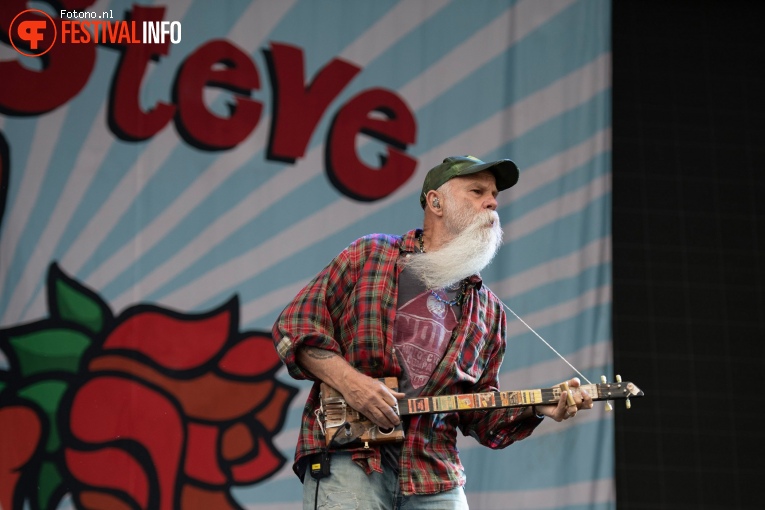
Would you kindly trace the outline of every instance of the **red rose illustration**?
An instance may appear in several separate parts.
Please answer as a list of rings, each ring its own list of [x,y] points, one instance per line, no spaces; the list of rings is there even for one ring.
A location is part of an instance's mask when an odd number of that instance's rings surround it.
[[[237,330],[237,304],[234,300],[211,314],[189,316],[150,306],[135,307],[116,320],[116,324],[88,365],[89,375],[73,395],[70,408],[69,437],[65,451],[66,467],[77,483],[71,488],[78,507],[111,509],[148,508],[216,509],[239,508],[230,495],[231,486],[252,484],[269,476],[281,468],[285,460],[272,444],[271,437],[282,427],[285,410],[296,390],[279,382],[272,377],[281,363],[267,334],[239,334]]]
[[[69,493],[76,508],[119,510],[154,509],[241,509],[230,493],[234,486],[252,485],[275,474],[286,462],[273,445],[273,437],[283,426],[289,403],[298,391],[274,378],[280,363],[268,332],[238,332],[238,298],[206,314],[184,314],[149,305],[136,305],[116,318],[106,302],[52,264],[47,279],[49,318],[0,330],[0,352],[7,361],[7,368],[0,368],[0,509],[5,510],[52,510]]]

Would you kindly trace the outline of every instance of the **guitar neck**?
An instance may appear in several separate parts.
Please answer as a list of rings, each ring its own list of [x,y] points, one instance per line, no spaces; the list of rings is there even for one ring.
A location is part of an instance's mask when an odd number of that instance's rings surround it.
[[[524,390],[423,397],[398,400],[399,413],[401,416],[459,411],[483,410],[497,408],[512,408],[543,404],[557,404],[564,390],[560,387],[542,389]],[[571,388],[573,392],[586,391],[596,401],[619,399],[624,399],[643,396],[643,392],[632,383],[624,382],[581,385],[577,388]]]

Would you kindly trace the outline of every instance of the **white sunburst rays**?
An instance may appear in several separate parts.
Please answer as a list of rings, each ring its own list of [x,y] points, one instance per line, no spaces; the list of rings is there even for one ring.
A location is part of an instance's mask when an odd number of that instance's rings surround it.
[[[289,193],[317,175],[321,166],[321,148],[314,148],[297,164],[283,170],[253,191],[208,226],[178,251],[174,257],[157,267],[113,300],[117,306],[125,305],[139,297],[154,291],[227,239],[243,226],[277,203]],[[338,56],[341,58],[365,65],[448,4],[442,1],[425,4],[400,3]],[[215,269],[202,278],[215,280],[220,278]],[[228,262],[225,267],[230,268],[233,262]],[[250,263],[246,260],[242,260],[243,266]],[[169,302],[173,302],[172,297],[166,298]],[[376,44],[370,44],[370,39],[374,40]],[[184,306],[181,302],[175,306]],[[405,23],[396,22],[403,19]]]
[[[245,279],[259,274],[284,258],[382,209],[406,199],[419,191],[421,180],[413,178],[393,195],[377,202],[366,205],[362,211],[345,201],[337,201],[281,232],[274,238],[165,297],[173,302],[180,299],[187,306],[198,305],[203,296],[192,296],[190,289],[196,284],[214,294],[225,291]],[[435,161],[447,153],[454,153],[454,147],[470,147],[470,151],[479,154],[491,152],[546,121],[587,101],[610,86],[607,65],[609,56],[601,56],[591,63],[559,80],[548,87],[501,112],[424,154],[421,159],[425,161]],[[604,176],[596,178],[585,187],[573,191],[535,209],[503,226],[506,238],[511,239],[555,221],[584,207],[610,190],[610,180]],[[610,148],[610,130],[603,130],[567,151],[524,171],[524,187],[508,190],[519,195],[529,193],[551,180],[556,179],[599,154]],[[293,283],[261,295],[242,306],[242,316],[244,321],[257,319],[287,301],[301,286]],[[573,83],[580,83],[585,75],[593,76],[586,87],[573,87],[579,94],[565,93]],[[516,119],[517,125],[503,126],[504,118]],[[253,259],[258,261],[257,267],[252,263]]]
[[[491,289],[505,300],[509,300],[539,286],[565,279],[574,277],[584,271],[611,262],[610,235],[595,239],[574,252],[539,264],[519,273],[489,284]]]
[[[21,180],[18,193],[19,200],[14,202],[4,221],[2,242],[3,250],[15,250],[29,220],[33,218],[33,213],[46,175],[52,169],[51,164],[54,149],[70,110],[69,103],[49,113],[38,117],[32,142],[32,151],[23,170],[13,171],[13,177]],[[61,200],[59,209],[51,216],[52,220],[45,230],[30,259],[26,261],[26,269],[16,285],[17,293],[10,294],[13,298],[6,309],[3,319],[14,318],[21,313],[21,307],[27,304],[24,295],[29,294],[39,286],[38,276],[42,273],[64,229],[57,229],[56,220],[63,217],[70,217],[74,204],[68,200]],[[0,289],[5,289],[8,272],[12,264],[14,252],[8,255],[8,265],[0,265]],[[98,12],[105,11],[111,2],[101,0],[93,6],[92,10]],[[99,140],[97,144],[86,145],[85,149],[98,152],[105,140]]]
[[[228,237],[246,222],[251,220],[274,203],[277,199],[313,177],[320,166],[319,153],[314,151],[296,166],[289,168],[254,192],[228,212],[223,215],[178,252],[176,256],[147,275],[140,284],[140,289],[133,287],[116,298],[115,303],[126,303],[140,295],[153,291]],[[424,10],[422,4],[400,4],[339,56],[342,58],[365,63],[376,57],[400,38],[437,12],[446,2],[428,4],[428,8]],[[383,33],[389,37],[383,44],[380,40]],[[472,68],[467,66],[462,70],[463,76]],[[373,39],[376,44],[369,44],[368,39]],[[494,37],[490,32],[485,37]],[[149,244],[155,236],[148,238]],[[402,19],[407,23],[395,22]],[[250,204],[258,204],[254,209]]]
[[[235,151],[229,152],[217,160],[199,179],[134,238],[126,243],[96,269],[87,280],[88,285],[98,287],[111,281],[138,258],[166,235],[206,197],[245,161],[265,145],[262,129],[257,131]],[[217,221],[215,226],[206,230],[208,235],[200,234],[167,265],[168,271],[160,272],[154,271],[151,276],[142,279],[149,284],[142,286],[138,284],[115,300],[115,304],[126,303],[139,298],[171,274],[176,274],[187,263],[191,263],[197,253],[205,253],[229,235],[233,226],[247,219],[251,212],[234,209]],[[389,39],[386,44],[368,44],[362,38],[349,48],[349,55],[341,55],[345,58],[354,58],[360,54],[360,48],[369,48],[370,57],[374,57],[420,23],[445,6],[448,2],[429,2],[424,8],[422,4],[403,3],[394,8],[392,13],[382,18],[368,33],[374,35],[387,34]],[[93,221],[91,230],[86,238],[89,242],[81,244],[79,251],[70,251],[62,264],[67,270],[78,269],[86,258],[99,246],[105,236],[104,232],[120,218],[129,204],[135,199],[136,192],[132,191],[123,199],[124,194],[113,194],[113,198],[105,202],[109,208],[105,219]],[[254,3],[230,34],[230,39],[247,48],[256,48],[262,41],[253,39],[253,34],[268,34],[284,12],[288,11],[292,3],[280,2],[277,9],[273,3],[263,4],[270,9],[265,13],[261,7],[255,17],[253,11]],[[304,176],[295,172],[276,177],[288,181],[281,187],[286,193],[301,182]],[[42,306],[44,296],[38,294],[35,305],[29,308],[28,316]],[[162,147],[174,143],[172,139],[157,141]],[[260,127],[268,124],[268,118],[260,120]],[[405,23],[392,23],[396,19],[405,19]],[[240,209],[248,209],[248,204],[239,204]],[[268,193],[267,199],[275,198],[274,193]],[[156,159],[152,160],[156,172]]]
[[[69,110],[67,105],[39,118],[36,124],[29,156],[23,169],[11,172],[13,178],[19,177],[18,198],[3,219],[2,241],[3,250],[15,250],[28,223],[33,217],[33,212],[46,176],[49,171],[55,145],[52,141],[57,140]],[[46,239],[41,239],[34,251],[15,287],[16,291],[9,295],[9,301],[1,323],[5,324],[18,318],[26,302],[25,298],[40,284],[39,274],[43,274],[49,257],[45,255],[52,252],[54,243]],[[0,289],[7,289],[6,284],[10,269],[13,265],[13,260],[8,260],[7,265],[3,264],[0,273]],[[44,259],[43,263],[38,266],[36,271],[29,270],[29,263]],[[13,255],[12,251],[7,255]]]
[[[41,292],[32,293],[35,284],[31,280],[39,277],[44,271],[64,231],[68,226],[74,210],[89,182],[103,162],[106,151],[114,141],[102,124],[106,108],[105,102],[85,141],[72,177],[60,196],[55,212],[41,237],[42,243],[36,248],[32,258],[25,266],[24,276],[12,295],[12,299],[4,314],[4,321],[32,318],[43,313],[45,295]],[[95,214],[60,261],[61,267],[72,274],[79,270],[106,238],[111,230],[137,198],[143,188],[160,168],[180,141],[172,128],[168,125],[152,139],[138,160],[115,186],[99,212]],[[297,0],[265,4],[265,9],[261,7],[262,3],[254,2],[250,5],[247,12],[231,30],[229,36],[231,40],[254,51],[271,30]],[[182,19],[191,4],[191,0],[183,0],[169,5],[166,15],[169,19]],[[123,263],[125,251],[117,251],[117,257],[112,259],[118,267]],[[132,256],[136,246],[131,242],[127,250]],[[240,145],[245,150],[251,146],[246,142]],[[242,154],[228,156],[235,158]],[[237,168],[241,161],[232,167]],[[257,6],[257,16],[254,11]]]
[[[125,243],[99,265],[87,278],[88,284],[96,288],[101,288],[109,283],[170,233],[182,220],[186,218],[207,198],[266,145],[266,130],[271,118],[264,115],[248,139],[232,150],[224,153],[218,158],[185,190],[139,232]],[[228,38],[251,54],[264,43],[266,37],[294,4],[294,1],[266,4],[263,10],[264,2],[253,2],[230,32]],[[236,211],[232,211],[227,218],[227,225],[233,225],[241,215]],[[219,236],[226,229],[214,229]],[[215,93],[210,95],[214,99],[219,94]]]
[[[540,2],[536,0],[521,0],[493,20],[439,60],[433,64],[414,80],[400,89],[402,96],[408,99],[420,99],[419,104],[413,106],[417,109],[438,97],[473,72],[500,55],[521,40],[549,21],[569,6],[576,0],[557,0],[546,2]]]
[[[114,301],[118,305],[126,304],[137,297],[156,290],[227,238],[245,223],[252,220],[282,197],[316,175],[321,165],[321,147],[316,147],[294,166],[286,169],[256,190],[234,208],[219,218],[179,251],[173,258],[155,269],[134,286],[118,296]],[[316,214],[270,239],[265,243],[213,269],[189,283],[163,296],[162,300],[177,307],[192,308],[200,305],[211,296],[235,286],[250,275],[264,271],[283,257],[308,247],[319,239],[314,235],[326,229],[327,219],[332,217],[334,232],[350,224],[346,221],[356,217],[355,212],[347,213],[348,204],[343,200],[326,207],[323,214]],[[524,34],[551,18],[571,2],[555,2],[542,9],[539,3],[522,2],[507,11],[479,32],[460,45],[403,89],[410,91],[405,95],[414,109],[419,108],[505,50],[520,37],[508,38],[507,26],[517,17],[529,18],[530,23],[517,23],[526,28]],[[384,17],[358,40],[341,53],[340,57],[366,64],[395,42],[390,36],[401,37],[433,15],[437,9],[425,13],[417,12],[422,6],[407,5],[411,12],[393,12]],[[448,63],[464,55],[466,48],[478,56],[457,67],[458,71],[439,76],[432,73],[433,68],[442,74]],[[439,81],[440,87],[421,87],[422,82]],[[399,19],[411,20],[404,28],[397,23]],[[253,267],[252,260],[258,260],[257,268]],[[383,34],[388,34],[389,38],[382,42]],[[398,28],[388,30],[388,24]],[[398,9],[403,9],[405,4],[399,4]],[[421,90],[429,90],[424,96]]]
[[[579,143],[567,149],[552,155],[542,162],[522,170],[523,185],[514,187],[500,194],[498,200],[500,208],[513,202],[537,190],[543,186],[557,181],[561,176],[561,169],[567,169],[571,170],[588,162],[595,156],[611,150],[611,143],[612,133],[610,127],[606,127]]]
[[[539,6],[539,3],[522,2],[513,7],[514,16],[506,14],[501,21],[495,21],[486,29],[472,36],[465,44],[469,46],[475,46],[488,51],[479,52],[484,58],[475,58],[470,61],[473,65],[459,66],[461,75],[449,77],[450,76],[436,78],[441,87],[446,87],[464,77],[475,68],[490,58],[504,50],[513,41],[508,41],[506,45],[492,53],[490,49],[494,47],[489,42],[493,41],[500,35],[507,32],[506,28],[513,17],[519,17],[523,11],[530,18],[528,23],[524,23],[522,18],[517,24],[521,27],[535,25],[543,22],[551,17],[570,2],[561,2],[545,4],[547,12],[542,8],[543,13],[529,11],[530,6]],[[183,268],[187,266],[226,237],[225,230],[215,233],[210,228],[197,237],[187,249],[182,250],[168,265],[169,272],[163,273],[164,278],[169,278],[171,274],[176,274]],[[141,296],[152,286],[157,287],[161,282],[153,277],[157,276],[156,271],[151,278],[144,278],[141,282],[137,282],[131,291],[122,294],[116,301],[121,302],[126,302]],[[106,269],[112,263],[116,269],[121,264],[125,267],[125,260],[129,264],[133,259],[133,243],[131,243],[130,256],[126,255],[126,251],[119,251],[123,256],[111,259],[101,266],[103,270],[98,276],[110,274]],[[157,227],[155,232],[150,237],[141,239],[141,251],[147,249],[144,241],[151,243],[153,238],[160,239],[162,230],[167,231],[174,223],[172,219],[163,227],[161,221],[156,223],[151,227]],[[319,165],[312,164],[300,169],[294,167],[293,176],[303,175],[306,170],[315,169]],[[93,232],[95,236],[90,248],[90,254],[102,240],[104,235]],[[439,69],[452,59],[448,55],[433,67]],[[409,85],[413,91],[423,90],[416,79]],[[423,104],[430,100],[434,97],[433,87],[430,87],[431,93],[419,103]],[[357,44],[348,47],[358,52],[365,45]],[[463,46],[459,46],[451,55],[459,55]],[[422,94],[415,94],[415,104],[419,102],[417,100]],[[381,45],[377,44],[373,46],[379,50]],[[42,297],[38,295],[38,302],[41,302]],[[111,201],[107,201],[108,204],[115,205]],[[295,189],[294,181],[291,189]],[[305,160],[310,162],[310,156]],[[255,216],[250,215],[250,219]],[[240,217],[237,213],[236,218]]]
[[[420,182],[413,179],[392,196],[365,207],[363,211],[343,199],[332,203],[253,249],[234,258],[161,298],[176,307],[192,308],[200,305],[211,296],[227,291],[246,279],[260,274],[279,261],[352,224],[414,193]],[[513,44],[518,38],[507,38],[507,23],[519,15],[518,5],[528,6],[533,5],[526,2],[512,7],[502,16],[503,20],[500,24],[494,22],[464,42],[477,50],[483,48],[476,58],[463,62],[458,73],[451,72],[442,77],[431,73],[429,68],[402,89],[408,91],[407,100],[415,110],[427,104],[449,87],[457,83]],[[522,101],[463,134],[435,148],[422,156],[422,160],[436,160],[453,145],[468,146],[477,153],[488,152],[508,142],[511,138],[501,136],[503,117],[520,109],[521,117],[530,120],[515,132],[515,136],[552,117],[550,108],[534,108],[535,96]],[[321,147],[310,150],[305,159],[285,171],[297,175],[315,172],[321,157]],[[540,24],[554,16],[566,2],[544,4],[536,2],[537,10],[533,12],[521,11]],[[583,81],[579,74],[574,73],[541,92],[541,99],[550,103],[548,96],[560,95],[563,88]],[[450,55],[462,55],[462,44],[433,65],[440,68],[442,63],[452,60]],[[595,90],[602,91],[608,80],[604,78],[604,72],[599,72]],[[440,87],[432,87],[423,81],[436,80],[441,83]],[[248,305],[242,315],[245,321],[253,311]],[[200,256],[199,251],[188,250],[195,260]],[[499,28],[504,24],[504,37],[498,38]],[[580,74],[593,73],[589,65]],[[574,106],[564,104],[558,113]],[[500,41],[499,48],[494,48],[491,43]],[[589,98],[582,99],[577,96],[576,105]],[[156,272],[152,277],[167,278]],[[543,112],[544,116],[534,115],[535,111]],[[603,65],[599,59],[592,66]],[[202,294],[192,289],[205,289]],[[285,290],[277,290],[283,298]],[[128,298],[126,293],[120,298]]]
[[[615,505],[616,499],[614,480],[611,478],[600,480],[570,483],[536,489],[518,490],[502,490],[487,492],[466,492],[468,503],[471,507],[486,509],[503,509],[508,508],[508,502],[512,502],[512,509],[518,510],[560,509],[573,508],[605,508]],[[252,510],[267,510],[255,505]],[[535,437],[539,434],[535,432],[531,437]]]
[[[97,173],[95,169],[100,168],[113,141],[106,133],[104,122],[106,115],[106,97],[98,111],[68,180],[31,256],[25,261],[23,273],[10,296],[10,300],[1,319],[5,323],[40,314],[45,296],[39,292],[41,274],[45,274],[45,270],[84,193]],[[24,199],[17,201],[6,222],[8,235],[4,235],[3,242],[12,247],[18,246],[20,232],[24,230],[26,223],[32,216],[31,212],[38,200],[42,177],[56,165],[51,166],[52,152],[55,144],[50,141],[58,139],[70,110],[68,103],[47,116],[39,118],[30,156],[25,169],[20,174],[22,181],[18,195]],[[168,7],[168,15],[179,20],[191,4],[191,0],[181,0]],[[104,12],[116,2],[101,0],[87,10],[95,12]],[[0,265],[0,288],[4,288],[9,268]],[[38,298],[34,306],[29,306],[30,300],[36,293]],[[22,316],[26,307],[30,310]]]

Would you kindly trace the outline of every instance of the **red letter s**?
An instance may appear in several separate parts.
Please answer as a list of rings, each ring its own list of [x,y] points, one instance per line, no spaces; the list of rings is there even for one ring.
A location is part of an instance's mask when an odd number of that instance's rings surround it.
[[[18,60],[0,61],[0,74],[3,78],[0,82],[0,110],[11,115],[38,115],[52,110],[66,103],[80,92],[87,82],[93,69],[96,56],[96,48],[94,44],[58,44],[53,45],[50,51],[40,57],[41,69],[35,70],[21,65]],[[0,29],[7,34],[11,23],[16,16],[27,9],[26,0],[4,0],[0,5]],[[82,9],[93,4],[96,0],[63,0],[54,4],[64,9]],[[54,18],[59,34],[61,30],[61,19]],[[14,37],[14,43],[23,45],[28,44],[21,39]],[[42,19],[44,17],[32,13],[30,17]]]

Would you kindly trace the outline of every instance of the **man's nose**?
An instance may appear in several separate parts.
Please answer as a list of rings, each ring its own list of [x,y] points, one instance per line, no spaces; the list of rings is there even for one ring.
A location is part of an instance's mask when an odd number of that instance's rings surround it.
[[[485,208],[493,210],[497,210],[498,203],[496,197],[492,196],[487,200],[485,204]]]

